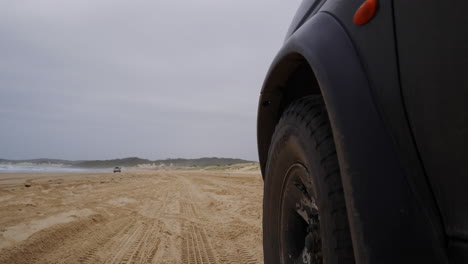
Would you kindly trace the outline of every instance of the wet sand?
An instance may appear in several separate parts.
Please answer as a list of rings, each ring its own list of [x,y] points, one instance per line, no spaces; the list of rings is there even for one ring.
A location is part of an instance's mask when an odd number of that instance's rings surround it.
[[[204,263],[263,263],[261,226],[262,180],[258,172],[223,171],[190,171],[168,170],[160,171],[110,173],[0,174],[0,263]]]

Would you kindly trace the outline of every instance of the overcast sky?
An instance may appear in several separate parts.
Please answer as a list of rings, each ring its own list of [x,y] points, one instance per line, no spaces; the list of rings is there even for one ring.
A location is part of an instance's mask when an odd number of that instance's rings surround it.
[[[281,46],[285,34],[300,0],[190,0],[184,1],[164,0],[74,0],[42,0],[18,1],[0,1],[0,158],[23,159],[44,157],[70,159],[107,159],[134,156],[151,159],[213,157],[232,157],[257,160],[256,139],[256,115],[259,92],[270,63]]]

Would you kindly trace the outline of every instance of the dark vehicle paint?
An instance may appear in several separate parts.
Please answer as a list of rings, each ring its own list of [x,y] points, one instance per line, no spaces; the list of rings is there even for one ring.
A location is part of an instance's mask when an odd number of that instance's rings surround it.
[[[311,4],[315,1],[304,1],[303,6],[315,6],[321,10],[315,17],[316,10],[299,10],[292,24],[285,45],[273,62],[263,88],[260,100],[258,124],[258,139],[260,160],[263,170],[272,131],[289,96],[288,83],[304,60],[311,66],[318,81],[310,81],[310,89],[301,93],[310,94],[319,92],[317,83],[327,102],[334,129],[335,140],[339,148],[343,179],[357,262],[372,263],[408,262],[412,258],[416,262],[446,263],[448,252],[455,263],[462,263],[468,248],[464,240],[446,241],[440,213],[419,156],[405,111],[399,81],[399,69],[393,15],[393,1],[380,1],[377,15],[365,26],[360,27],[352,24],[352,16],[363,1],[351,1],[329,0],[323,6]],[[337,65],[348,63],[347,59],[354,57],[367,81],[367,85],[360,85],[357,75],[349,74],[355,70],[350,67],[346,69]],[[320,26],[312,27],[302,15],[316,18],[326,12],[334,21],[326,18]],[[344,54],[338,59],[335,53],[344,51],[341,40],[353,47],[347,51],[356,55]],[[334,79],[343,79],[343,75],[348,76],[347,83],[339,87]],[[374,132],[365,139],[359,134],[373,128]],[[460,206],[466,204],[466,195],[459,194]],[[414,6],[405,8],[409,21]],[[363,118],[360,129],[356,129],[359,117]],[[367,153],[356,145],[376,151]],[[353,103],[366,101],[368,106]],[[386,145],[374,150],[375,144]],[[374,113],[374,118],[369,118],[370,113]],[[462,215],[468,210],[459,210]],[[333,24],[340,24],[340,30]],[[344,34],[348,40],[342,40]],[[296,30],[292,29],[304,24]]]
[[[309,18],[317,12],[320,6],[324,4],[325,0],[304,0],[299,7],[293,19],[286,35],[286,39],[290,37],[296,30],[306,22],[308,18]]]
[[[468,202],[466,198],[468,191],[468,49],[468,17],[466,12],[468,8],[468,1],[457,1],[413,0],[411,1],[395,1],[395,8],[396,30],[398,37],[398,48],[400,64],[402,88],[411,126],[418,148],[440,208],[447,233],[451,237],[468,241]],[[424,4],[424,9],[416,8]],[[411,19],[416,16],[417,20]]]

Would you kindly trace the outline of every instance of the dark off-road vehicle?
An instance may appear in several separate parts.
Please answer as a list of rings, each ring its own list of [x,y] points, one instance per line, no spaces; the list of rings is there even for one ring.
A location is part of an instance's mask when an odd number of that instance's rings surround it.
[[[304,0],[293,20],[283,46],[272,63],[261,92],[258,115],[258,149],[264,183],[263,229],[265,263],[468,263],[468,1],[412,0]]]

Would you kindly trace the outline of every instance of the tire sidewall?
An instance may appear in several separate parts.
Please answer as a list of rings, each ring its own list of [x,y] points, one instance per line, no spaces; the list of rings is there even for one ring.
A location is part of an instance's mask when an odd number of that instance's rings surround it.
[[[319,209],[320,228],[322,243],[322,252],[328,263],[334,263],[332,254],[329,250],[332,246],[332,232],[330,208],[327,197],[328,189],[324,181],[326,174],[320,163],[321,156],[316,147],[317,143],[311,135],[311,131],[297,119],[282,119],[278,125],[276,130],[272,138],[272,143],[266,168],[266,173],[264,189],[263,218],[263,232],[264,243],[265,263],[280,263],[281,255],[281,250],[280,246],[281,236],[281,194],[288,169],[294,164],[300,164],[304,166],[308,172],[311,187],[313,191],[312,195],[316,202]]]

